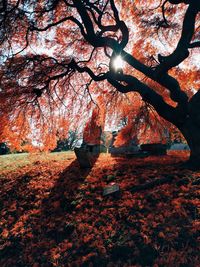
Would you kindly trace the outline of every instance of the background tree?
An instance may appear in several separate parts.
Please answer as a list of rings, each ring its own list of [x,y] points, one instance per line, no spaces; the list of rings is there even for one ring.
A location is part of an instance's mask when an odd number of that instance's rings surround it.
[[[97,99],[97,105],[92,111],[91,117],[86,124],[83,131],[83,143],[85,144],[89,144],[98,145],[102,144],[102,135],[104,130],[105,122],[105,111],[104,100],[100,95]]]
[[[69,149],[72,150],[76,147],[82,138],[81,139],[82,135],[76,130],[70,130],[68,134],[68,139],[67,137]]]
[[[5,143],[0,143],[0,155],[9,154],[10,152],[10,150],[7,144]]]
[[[1,68],[0,115],[3,123],[0,127],[1,136],[9,136],[8,130],[17,133],[9,139],[17,140],[23,136],[28,135],[35,126],[41,130],[39,136],[48,139],[48,143],[55,144],[55,133],[51,125],[66,129],[65,123],[69,124],[69,118],[74,117],[73,123],[78,123],[80,118],[84,118],[88,111],[93,109],[95,100],[101,95],[109,118],[122,115],[126,107],[132,105],[132,112],[136,114],[140,113],[143,100],[148,106],[148,110],[153,108],[163,119],[177,127],[186,139],[191,150],[190,163],[197,166],[200,160],[200,118],[199,111],[200,103],[199,56],[200,38],[199,34],[200,10],[199,0],[179,0],[151,1],[137,0],[133,1],[115,0],[92,1],[88,0],[42,0],[38,1],[30,0],[7,1],[3,0],[0,9]],[[19,131],[22,124],[24,130]]]
[[[78,145],[81,145],[79,144],[78,144],[82,138],[81,139],[81,134],[79,133],[77,129],[75,130],[70,130],[68,133],[67,137],[60,139],[57,140],[57,144],[55,148],[54,150],[53,148],[53,152],[59,151],[63,151],[72,150]]]

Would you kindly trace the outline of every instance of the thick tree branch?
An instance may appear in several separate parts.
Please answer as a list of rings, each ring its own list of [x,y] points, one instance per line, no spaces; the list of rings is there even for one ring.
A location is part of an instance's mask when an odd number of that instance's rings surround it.
[[[80,67],[73,59],[69,65],[71,67],[81,73],[87,72],[86,73],[95,81],[102,81],[106,79],[107,79],[108,75],[108,73],[103,73],[98,75],[94,75],[96,74],[89,68],[85,66],[86,67]]]
[[[156,70],[157,75],[159,76],[164,73],[165,73],[173,67],[177,66],[189,56],[189,53],[188,48],[190,48],[190,43],[192,39],[195,29],[195,21],[197,14],[199,11],[199,5],[197,2],[191,1],[186,12],[183,23],[181,37],[174,52],[170,55],[165,57],[160,55],[158,55],[158,59],[160,63],[157,67]],[[177,4],[181,2],[185,3],[189,1],[174,1]],[[170,3],[173,2],[173,1],[170,1]]]
[[[189,48],[193,48],[200,47],[200,41],[198,41],[190,43]]]
[[[162,96],[157,93],[148,86],[140,81],[136,78],[132,76],[128,75],[119,74],[113,75],[113,73],[109,73],[108,78],[107,78],[110,83],[111,84],[119,91],[123,93],[132,92],[137,92],[142,96],[143,100],[151,104],[160,115],[167,120],[172,122],[174,120],[174,116],[176,111],[173,107],[167,104],[162,97]],[[126,85],[122,84],[121,82],[126,83]]]
[[[155,72],[154,70],[149,67],[148,67],[136,59],[131,55],[128,53],[124,51],[122,51],[121,55],[126,62],[134,68],[144,74],[151,79],[157,82],[169,90],[171,94],[170,96],[172,100],[178,103],[180,104],[178,105],[186,105],[188,98],[185,92],[182,91],[179,84],[177,80],[169,75],[170,74],[165,74],[161,77],[158,77]]]

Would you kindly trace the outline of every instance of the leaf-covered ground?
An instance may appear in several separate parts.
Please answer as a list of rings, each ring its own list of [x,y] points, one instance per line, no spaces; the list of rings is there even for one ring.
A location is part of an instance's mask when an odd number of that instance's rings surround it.
[[[107,155],[101,155],[94,164],[91,170],[80,170],[78,163],[74,156],[62,153],[63,154],[52,154],[46,159],[40,155],[28,156],[31,163],[13,167],[17,160],[11,161],[9,166],[1,168],[0,183],[0,266],[4,267],[77,266],[155,266],[186,267],[191,266],[200,267],[200,172],[189,171],[181,168],[180,162],[187,157],[179,154],[170,156],[150,157],[143,159],[128,159],[121,157],[111,157]],[[120,187],[120,195],[102,197],[103,187],[111,183],[117,183]],[[140,184],[152,185],[153,180],[169,178],[170,183],[154,186],[150,189],[141,190]],[[1,155],[0,163],[4,161]]]

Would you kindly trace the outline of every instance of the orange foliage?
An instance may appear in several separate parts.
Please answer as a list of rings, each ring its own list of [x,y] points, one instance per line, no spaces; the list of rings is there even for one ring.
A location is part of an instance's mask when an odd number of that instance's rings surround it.
[[[101,135],[104,129],[105,121],[105,112],[104,101],[103,97],[99,96],[97,100],[97,106],[93,109],[91,117],[87,122],[84,129],[83,134],[83,139],[85,143],[96,144],[100,144],[101,140]]]
[[[117,146],[129,145],[131,141],[132,140],[133,140],[134,129],[132,125],[130,124],[129,124],[123,128],[122,129],[117,136],[117,137],[114,143],[114,146],[119,147]]]
[[[111,54],[116,52],[114,48],[110,47],[108,41],[93,48],[92,34],[94,29],[95,38],[102,37],[109,37],[119,44],[124,37],[120,27],[115,28],[116,20],[111,1],[96,1],[84,6],[93,30],[87,30],[81,18],[80,12],[72,1],[45,1],[41,0],[33,3],[26,2],[21,1],[8,1],[9,11],[1,13],[6,17],[0,25],[1,44],[0,51],[1,58],[0,79],[0,142],[7,142],[12,149],[32,151],[37,150],[50,150],[54,148],[58,139],[66,138],[70,129],[79,129],[84,132],[84,141],[96,144],[104,127],[116,128],[122,119],[128,118],[128,124],[121,132],[116,142],[117,145],[126,144],[136,135],[140,142],[155,141],[163,138],[162,133],[164,128],[171,132],[173,127],[160,118],[153,110],[153,106],[148,106],[146,117],[142,111],[142,104],[146,101],[136,93],[138,88],[132,87],[135,92],[122,95],[111,86],[110,80],[102,79],[103,75],[110,73],[110,62]],[[169,1],[151,0],[146,1],[114,0],[119,13],[120,20],[124,20],[129,32],[129,42],[124,49],[133,57],[133,61],[140,61],[135,65],[145,64],[145,68],[152,72],[159,64],[159,54],[166,56],[173,52],[179,40],[184,16],[188,6],[181,1],[180,5],[174,4]],[[198,91],[200,83],[197,53],[199,48],[195,48],[182,64],[172,68],[169,72],[178,82],[181,88],[190,98]],[[172,107],[176,107],[177,103],[171,97],[169,88],[166,88],[152,78],[148,78],[145,73],[125,62],[123,69],[124,74],[133,76],[163,97],[164,101]],[[198,29],[199,26],[196,22],[192,41],[199,41]],[[89,69],[93,70],[93,75],[84,71]],[[163,15],[162,4],[165,4],[165,11]],[[94,102],[99,107],[94,109]],[[196,19],[198,21],[200,17],[198,13]],[[92,81],[94,75],[97,81]],[[102,23],[101,28],[97,23]],[[122,86],[127,83],[122,81]],[[124,57],[124,62],[128,61]]]

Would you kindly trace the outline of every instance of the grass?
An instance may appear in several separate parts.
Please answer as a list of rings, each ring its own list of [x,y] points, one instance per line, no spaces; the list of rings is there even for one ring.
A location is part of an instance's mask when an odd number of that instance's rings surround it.
[[[10,171],[14,171],[25,166],[29,166],[32,164],[38,163],[42,163],[54,161],[63,161],[71,159],[75,157],[75,155],[73,151],[64,151],[62,152],[55,152],[49,153],[45,152],[41,153],[20,153],[4,155],[0,155],[0,175],[5,172]],[[168,151],[167,155],[176,156],[188,157],[189,153],[190,152],[182,151]]]
[[[74,157],[74,152],[72,151],[67,151],[63,152],[43,153],[35,153],[31,154],[27,153],[11,154],[5,155],[0,155],[0,174],[4,171],[13,171],[19,168],[29,165],[33,164],[36,162],[45,162],[54,160],[59,161],[70,159]]]

